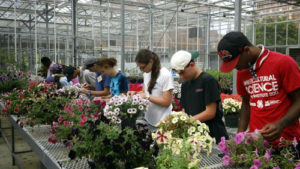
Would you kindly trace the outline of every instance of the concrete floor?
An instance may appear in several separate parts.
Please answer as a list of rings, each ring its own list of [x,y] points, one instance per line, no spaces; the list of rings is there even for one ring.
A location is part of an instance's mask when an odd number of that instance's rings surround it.
[[[7,145],[2,136],[0,136],[0,169],[18,169],[18,167],[12,165],[12,159],[11,154]],[[21,162],[23,167],[23,169],[40,169],[40,163],[38,158],[33,151],[28,153],[22,153],[17,155],[17,156]],[[15,131],[15,149],[17,152],[30,150],[30,148],[28,145],[22,138],[18,133],[19,132]],[[4,133],[11,145],[11,129],[4,129]],[[5,128],[10,127],[10,123],[5,119],[1,119],[1,128]]]

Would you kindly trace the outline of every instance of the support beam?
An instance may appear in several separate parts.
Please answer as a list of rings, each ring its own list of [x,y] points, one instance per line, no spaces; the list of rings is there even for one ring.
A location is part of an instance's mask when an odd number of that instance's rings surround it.
[[[72,50],[73,64],[76,68],[77,66],[77,61],[78,63],[77,58],[77,14],[76,16],[77,12],[77,0],[72,0],[72,31],[73,35],[72,33],[73,43]]]
[[[120,19],[121,25],[121,71],[124,72],[125,68],[125,6],[123,5],[125,5],[124,1],[126,0],[121,0],[121,21]]]

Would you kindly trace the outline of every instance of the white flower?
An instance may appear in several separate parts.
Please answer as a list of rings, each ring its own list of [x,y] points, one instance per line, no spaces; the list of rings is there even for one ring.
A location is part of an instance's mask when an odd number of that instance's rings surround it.
[[[178,122],[178,118],[176,117],[172,119],[172,123],[174,124]]]
[[[188,129],[188,133],[191,135],[195,132],[196,128],[193,126]]]
[[[181,117],[180,115],[180,120],[185,121],[186,121],[187,117],[183,115]]]
[[[231,108],[232,112],[236,112],[236,109],[233,107]]]
[[[138,108],[140,109],[138,110],[143,110],[145,108],[141,105],[140,104]]]

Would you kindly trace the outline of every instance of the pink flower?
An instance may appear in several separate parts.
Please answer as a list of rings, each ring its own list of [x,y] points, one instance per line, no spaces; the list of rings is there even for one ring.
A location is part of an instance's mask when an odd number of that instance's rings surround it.
[[[52,128],[54,129],[58,127],[58,123],[54,122],[52,124]]]
[[[277,166],[272,169],[281,169],[279,168],[281,167]]]
[[[14,110],[15,113],[18,113],[19,111],[18,107],[17,109],[16,107]]]
[[[256,160],[253,160],[255,166],[259,167],[263,165],[262,164],[258,159],[254,159]]]
[[[74,124],[73,120],[71,123],[70,121],[70,125],[72,128]]]
[[[258,169],[258,167],[254,165],[255,166],[251,166],[250,169]]]
[[[58,119],[58,123],[59,121],[61,123],[63,120],[60,116]]]
[[[265,161],[270,161],[271,157],[272,147],[268,150],[266,150],[264,157]]]
[[[73,144],[71,143],[73,142],[68,142],[67,144],[67,148],[71,148]]]
[[[228,147],[227,147],[225,142],[221,141],[220,143],[219,141],[218,147],[223,153],[228,154],[229,152],[229,151]]]
[[[68,121],[64,121],[64,126],[68,127],[67,126],[69,125]]]
[[[239,133],[237,133],[234,139],[234,140],[236,144],[240,144],[244,139],[245,137],[245,133],[241,132]]]
[[[55,144],[57,142],[55,138],[55,135],[51,134],[50,135],[48,139],[48,142]]]
[[[84,123],[86,122],[82,121],[80,123],[81,128],[83,125],[84,127]]]

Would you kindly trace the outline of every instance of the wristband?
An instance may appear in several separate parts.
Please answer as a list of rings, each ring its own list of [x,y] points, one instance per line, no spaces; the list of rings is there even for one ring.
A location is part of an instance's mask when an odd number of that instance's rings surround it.
[[[88,90],[88,94],[90,97],[91,93],[91,90]]]
[[[150,99],[150,95],[147,91],[146,93],[146,99],[149,100]]]

